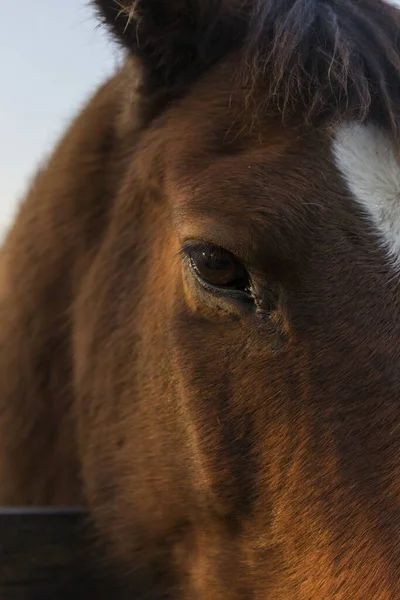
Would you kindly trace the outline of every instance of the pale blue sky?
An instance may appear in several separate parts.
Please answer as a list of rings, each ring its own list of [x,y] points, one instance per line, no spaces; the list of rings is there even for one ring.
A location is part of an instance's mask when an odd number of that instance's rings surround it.
[[[116,47],[99,27],[87,0],[10,0],[2,2],[0,25],[0,46],[2,87],[0,97],[0,237],[9,223],[16,207],[39,163],[52,149],[56,140],[87,97],[116,67],[119,55]]]

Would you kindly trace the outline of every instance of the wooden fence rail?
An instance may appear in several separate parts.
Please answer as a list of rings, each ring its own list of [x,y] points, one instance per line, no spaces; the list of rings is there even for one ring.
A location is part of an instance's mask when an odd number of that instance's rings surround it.
[[[85,512],[79,509],[23,509],[0,508],[0,600],[112,600],[115,596],[111,586],[93,567],[94,562],[87,516]]]

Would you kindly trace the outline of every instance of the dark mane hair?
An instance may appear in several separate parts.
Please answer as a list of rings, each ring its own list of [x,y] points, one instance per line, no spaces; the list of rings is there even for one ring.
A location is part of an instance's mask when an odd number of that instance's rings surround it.
[[[277,103],[284,115],[301,112],[304,119],[310,123],[322,118],[331,122],[354,120],[363,121],[371,119],[387,127],[391,132],[395,140],[399,142],[400,112],[400,47],[399,43],[400,21],[398,9],[380,0],[255,0],[245,41],[246,63],[252,65],[251,70],[242,67],[242,75],[249,86],[266,86],[265,102]]]
[[[285,117],[300,116],[304,122],[315,124],[321,119],[333,123],[345,120],[374,120],[388,128],[397,142],[400,138],[400,49],[399,38],[400,12],[396,7],[380,0],[96,0],[97,7],[120,41],[141,59],[148,71],[153,88],[167,87],[171,98],[171,89],[180,90],[228,53],[235,52],[241,57],[238,67],[240,85],[250,94],[255,88],[264,90],[264,105],[274,104]]]

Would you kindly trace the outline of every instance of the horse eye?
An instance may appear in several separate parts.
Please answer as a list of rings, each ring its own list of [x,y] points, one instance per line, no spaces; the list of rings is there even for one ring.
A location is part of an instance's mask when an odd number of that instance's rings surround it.
[[[190,267],[197,277],[202,283],[215,288],[230,290],[237,290],[250,294],[250,289],[249,276],[245,268],[237,258],[223,248],[209,244],[204,244],[200,245],[195,245],[185,249],[185,252],[188,257]]]

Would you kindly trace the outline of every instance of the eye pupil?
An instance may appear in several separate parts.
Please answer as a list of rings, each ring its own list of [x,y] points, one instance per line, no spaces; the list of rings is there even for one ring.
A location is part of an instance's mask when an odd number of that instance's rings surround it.
[[[228,260],[228,259],[218,255],[215,251],[211,251],[208,255],[204,250],[202,253],[201,260],[204,267],[211,270],[228,271],[234,268],[233,261]]]
[[[234,257],[230,252],[216,246],[208,245],[210,246],[194,247],[190,248],[188,252],[191,267],[197,276],[204,282],[214,287],[236,290],[248,291],[249,285],[249,278],[246,270],[239,260]]]

